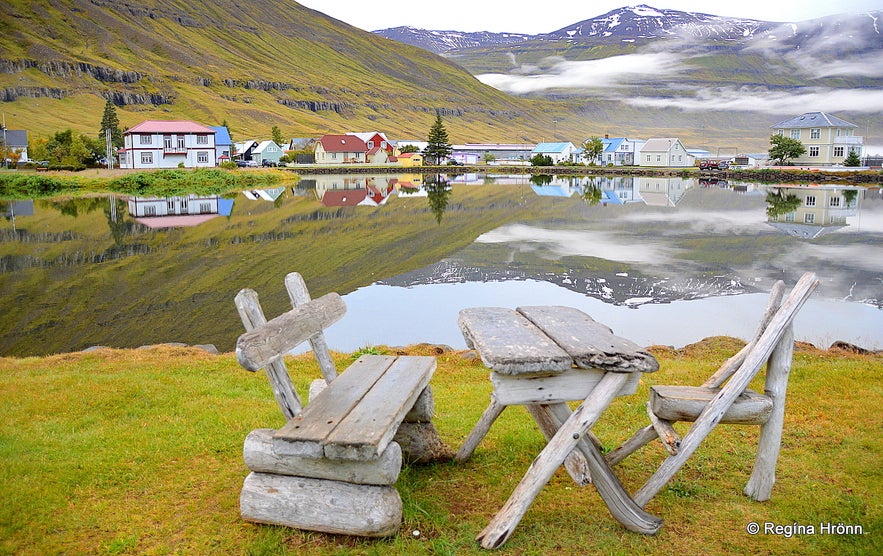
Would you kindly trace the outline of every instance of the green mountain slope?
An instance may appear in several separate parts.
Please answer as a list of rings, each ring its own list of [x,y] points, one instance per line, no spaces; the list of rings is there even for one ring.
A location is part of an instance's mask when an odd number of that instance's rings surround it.
[[[479,82],[459,66],[423,50],[380,38],[290,1],[253,0],[245,4],[231,0],[113,2],[106,0],[8,0],[0,5],[0,99],[10,127],[44,135],[68,127],[84,132],[97,132],[105,99],[111,97],[120,108],[120,122],[127,127],[149,118],[188,118],[209,124],[227,121],[235,137],[266,135],[277,124],[285,135],[305,136],[356,129],[379,129],[404,137],[423,136],[438,109],[449,119],[452,139],[505,139],[511,129],[540,129],[545,103],[513,98]]]

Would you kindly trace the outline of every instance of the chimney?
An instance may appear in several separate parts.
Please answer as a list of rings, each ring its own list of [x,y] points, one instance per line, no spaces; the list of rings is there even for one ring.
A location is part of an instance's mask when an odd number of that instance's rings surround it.
[[[604,138],[607,139],[609,139],[609,134],[605,134]]]

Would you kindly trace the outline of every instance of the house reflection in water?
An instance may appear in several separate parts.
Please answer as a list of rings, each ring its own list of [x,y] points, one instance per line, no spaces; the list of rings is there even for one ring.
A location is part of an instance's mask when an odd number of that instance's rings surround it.
[[[852,186],[782,186],[769,188],[767,195],[767,206],[768,224],[782,232],[797,238],[812,239],[849,225],[849,217],[857,216],[865,192],[864,188]]]
[[[285,191],[285,187],[277,187],[279,188],[265,189],[259,189],[242,191],[243,195],[250,200],[262,200],[271,202],[275,202]]]
[[[390,195],[396,191],[394,179],[381,176],[367,176],[324,175],[315,177],[315,194],[324,206],[379,206],[387,202]]]
[[[232,212],[234,200],[230,199],[225,199],[217,195],[201,196],[192,194],[187,196],[165,197],[129,197],[127,201],[129,214],[139,223],[154,229],[190,226],[194,226],[205,222],[220,215],[229,216]]]
[[[679,202],[686,192],[692,185],[693,181],[680,178],[652,177],[636,177],[637,189],[640,196],[644,203],[650,206],[659,206],[674,207]]]

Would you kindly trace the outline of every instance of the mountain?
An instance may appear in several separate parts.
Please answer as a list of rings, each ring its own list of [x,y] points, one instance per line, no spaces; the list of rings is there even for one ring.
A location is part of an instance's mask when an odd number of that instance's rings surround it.
[[[521,42],[535,38],[531,35],[511,33],[473,32],[445,31],[426,30],[407,26],[401,26],[375,31],[374,33],[389,39],[421,48],[439,54],[458,49],[504,45]]]
[[[145,119],[187,118],[213,125],[226,121],[236,138],[267,136],[275,124],[288,136],[307,136],[358,129],[379,129],[398,136],[423,137],[430,126],[436,110],[459,121],[449,129],[453,138],[501,139],[494,126],[510,121],[521,130],[538,128],[542,105],[512,97],[479,82],[460,66],[426,51],[387,40],[290,1],[250,0],[246,5],[236,0],[193,0],[185,4],[174,0],[6,0],[0,4],[0,100],[10,129],[28,129],[32,137],[71,128],[80,132],[97,133],[106,98],[114,100],[123,126],[132,126]]]

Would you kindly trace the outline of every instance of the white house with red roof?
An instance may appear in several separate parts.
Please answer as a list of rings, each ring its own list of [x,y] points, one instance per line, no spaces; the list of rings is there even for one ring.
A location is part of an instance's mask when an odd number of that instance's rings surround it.
[[[355,135],[344,134],[346,135],[325,135],[320,138],[316,145],[315,154],[315,162],[318,164],[336,164],[363,163],[367,162],[367,157],[368,147],[364,140]]]
[[[124,148],[119,151],[120,169],[142,169],[175,168],[181,165],[187,168],[215,167],[217,161],[215,140],[216,130],[190,121],[147,120],[123,132]]]

